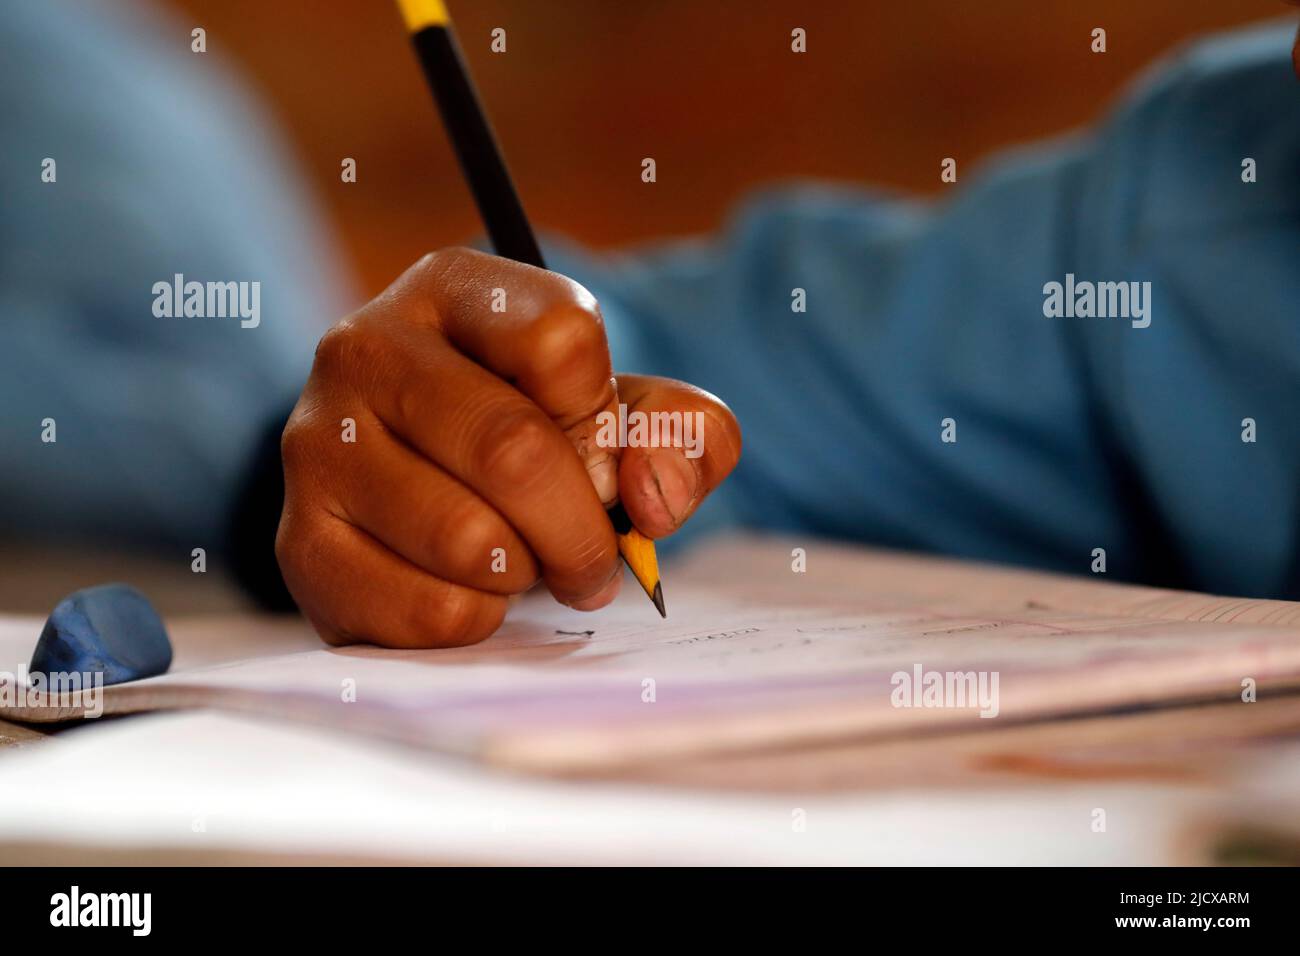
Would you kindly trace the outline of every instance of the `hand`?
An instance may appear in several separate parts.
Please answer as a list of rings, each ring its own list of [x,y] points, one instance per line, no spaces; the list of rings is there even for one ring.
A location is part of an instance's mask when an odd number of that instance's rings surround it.
[[[425,256],[376,299],[326,333],[316,350],[315,367],[282,436],[286,497],[275,549],[287,586],[307,618],[328,643],[368,642],[406,648],[464,645],[485,639],[502,623],[509,598],[543,581],[558,601],[583,611],[605,606],[618,592],[623,570],[606,507],[619,498],[639,530],[655,538],[673,533],[735,466],[740,452],[740,430],[729,408],[709,393],[669,379],[613,374],[603,324],[595,299],[579,285],[561,275],[465,249],[449,249]],[[601,425],[622,401],[630,412],[682,412],[703,426],[701,456],[689,458],[683,447],[604,447]]]

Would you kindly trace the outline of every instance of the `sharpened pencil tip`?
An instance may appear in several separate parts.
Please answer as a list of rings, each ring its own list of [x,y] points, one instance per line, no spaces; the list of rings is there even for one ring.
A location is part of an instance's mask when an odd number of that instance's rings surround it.
[[[617,536],[619,552],[647,596],[652,600],[662,617],[666,617],[659,577],[659,572],[654,541],[641,533],[634,527],[620,504],[608,510]]]

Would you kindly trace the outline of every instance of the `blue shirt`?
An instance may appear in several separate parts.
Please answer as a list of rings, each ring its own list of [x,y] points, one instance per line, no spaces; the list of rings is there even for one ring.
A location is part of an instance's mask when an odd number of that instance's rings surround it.
[[[0,105],[5,143],[0,152],[0,464],[0,533],[13,536],[96,539],[166,548],[188,560],[192,547],[218,552],[228,538],[231,500],[271,415],[291,405],[309,370],[314,344],[328,324],[343,316],[349,297],[336,254],[271,123],[228,78],[218,52],[191,53],[190,24],[129,0],[100,3],[45,0],[7,5],[0,21]],[[245,329],[238,318],[155,318],[153,285],[180,274],[189,282],[260,282],[261,322]],[[41,180],[45,159],[54,159],[54,182]]]
[[[718,237],[601,259],[557,243],[548,261],[594,291],[606,317],[616,368],[681,377],[717,393],[734,408],[745,434],[744,458],[732,478],[701,509],[683,536],[731,524],[783,530],[1085,573],[1103,547],[1109,576],[1239,594],[1300,597],[1300,89],[1290,69],[1291,27],[1243,31],[1190,48],[1154,71],[1106,122],[1084,135],[1003,156],[961,176],[941,203],[910,202],[861,190],[807,185],[756,196]],[[302,382],[322,317],[341,317],[346,296],[317,220],[285,171],[275,139],[243,96],[169,34],[132,11],[113,21],[53,2],[17,5],[0,28],[0,107],[11,122],[0,165],[4,180],[0,277],[0,522],[12,529],[191,544],[220,533],[248,448]],[[150,286],[178,271],[195,280],[261,279],[264,319],[256,330],[231,322],[185,326],[152,317]],[[1071,275],[1081,282],[1150,282],[1149,328],[1122,318],[1047,317],[1044,288]],[[38,181],[44,156],[59,158],[58,185]],[[40,443],[40,421],[58,419],[58,444]],[[1244,159],[1253,159],[1258,181],[1243,182]],[[792,311],[794,289],[805,291],[806,312]]]
[[[549,265],[582,281],[598,297],[608,324],[615,367],[682,378],[716,393],[731,405],[745,432],[743,462],[692,522],[700,528],[728,523],[849,538],[894,546],[1087,574],[1102,547],[1109,576],[1234,594],[1300,597],[1300,89],[1289,60],[1294,25],[1244,31],[1188,48],[1150,73],[1104,123],[1086,134],[1003,155],[966,178],[942,202],[921,204],[856,190],[809,186],[758,197],[715,239],[595,262],[568,248],[550,252]],[[1121,318],[1046,317],[1044,287],[1071,275],[1081,282],[1151,282],[1149,327]],[[806,290],[806,313],[792,312],[793,289]],[[941,441],[943,420],[953,419],[956,442]],[[1243,182],[1244,159],[1253,159],[1256,182]]]

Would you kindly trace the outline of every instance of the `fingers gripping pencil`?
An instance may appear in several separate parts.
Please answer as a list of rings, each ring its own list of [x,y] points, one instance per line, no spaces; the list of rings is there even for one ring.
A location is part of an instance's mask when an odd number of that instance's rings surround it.
[[[497,255],[545,269],[542,254],[475,90],[454,35],[446,5],[442,0],[398,0],[418,57],[437,104],[456,155]],[[667,617],[654,542],[635,528],[622,505],[616,503],[608,512],[616,533],[620,554],[661,615]]]

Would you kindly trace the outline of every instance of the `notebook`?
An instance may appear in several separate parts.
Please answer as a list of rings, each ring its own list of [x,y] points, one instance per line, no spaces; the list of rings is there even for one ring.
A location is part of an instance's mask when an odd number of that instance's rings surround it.
[[[1070,577],[774,537],[744,536],[717,540],[664,569],[670,617],[664,622],[631,587],[612,606],[594,614],[574,613],[539,593],[519,602],[498,634],[473,648],[421,651],[324,647],[300,621],[246,615],[168,620],[177,656],[170,674],[101,691],[104,714],[208,707],[253,713],[381,737],[518,770],[582,774],[653,761],[839,743],[1204,700],[1254,700],[1300,685],[1300,603],[1239,599],[1108,583],[1100,576]],[[35,646],[38,619],[0,620],[0,666],[17,675]],[[0,718],[29,721],[77,719],[85,706],[31,708],[11,700],[0,706]]]

